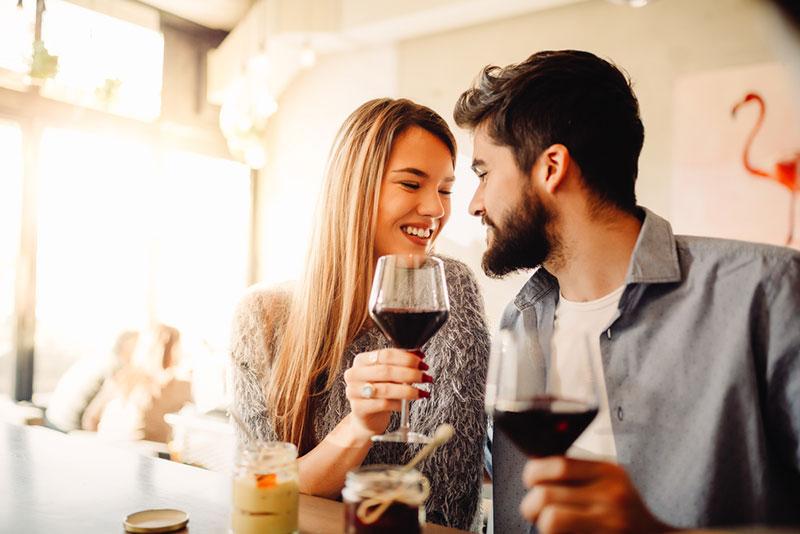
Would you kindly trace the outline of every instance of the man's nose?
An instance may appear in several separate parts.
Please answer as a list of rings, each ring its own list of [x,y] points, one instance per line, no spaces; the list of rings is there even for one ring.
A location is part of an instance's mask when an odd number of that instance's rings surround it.
[[[482,186],[479,186],[476,190],[469,204],[468,209],[469,213],[473,216],[482,217],[484,213],[483,196]]]

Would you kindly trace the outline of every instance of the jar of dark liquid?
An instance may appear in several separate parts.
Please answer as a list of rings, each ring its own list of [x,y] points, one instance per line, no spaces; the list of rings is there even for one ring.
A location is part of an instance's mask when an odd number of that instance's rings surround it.
[[[345,534],[406,534],[421,533],[425,518],[424,503],[429,493],[429,482],[418,470],[401,471],[401,466],[383,465],[370,465],[348,472],[342,493],[345,506]]]

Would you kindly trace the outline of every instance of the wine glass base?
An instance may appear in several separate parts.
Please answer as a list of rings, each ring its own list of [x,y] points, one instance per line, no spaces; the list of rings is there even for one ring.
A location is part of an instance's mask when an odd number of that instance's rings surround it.
[[[410,431],[404,432],[397,431],[380,435],[372,436],[371,440],[374,442],[385,442],[404,443],[427,444],[433,440],[426,435]]]

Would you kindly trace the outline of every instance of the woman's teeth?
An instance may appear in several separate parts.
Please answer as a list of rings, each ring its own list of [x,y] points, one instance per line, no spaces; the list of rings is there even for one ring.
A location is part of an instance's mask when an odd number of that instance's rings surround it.
[[[430,229],[424,229],[408,226],[402,228],[407,234],[411,235],[425,239],[429,238],[432,234],[433,230],[429,228]]]

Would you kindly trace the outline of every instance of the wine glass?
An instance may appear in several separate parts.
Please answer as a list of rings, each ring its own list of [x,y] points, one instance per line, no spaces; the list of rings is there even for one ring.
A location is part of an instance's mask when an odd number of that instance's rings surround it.
[[[369,314],[393,346],[409,351],[419,350],[440,328],[449,317],[449,302],[443,262],[430,256],[408,254],[381,256],[377,264],[369,304]],[[409,430],[408,401],[402,400],[400,424],[396,431],[373,437],[373,441],[382,441],[406,443],[429,443],[430,437]]]
[[[521,326],[514,328],[502,328],[493,344],[488,371],[485,403],[487,412],[493,419],[495,428],[506,434],[519,450],[530,457],[563,456],[594,419],[598,412],[597,374],[591,355],[588,338],[582,336],[575,345],[577,349],[571,353],[558,355],[560,359],[569,359],[569,365],[556,368],[543,354],[538,338],[527,333]]]

